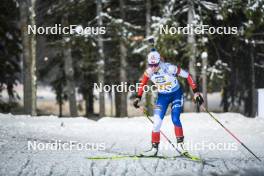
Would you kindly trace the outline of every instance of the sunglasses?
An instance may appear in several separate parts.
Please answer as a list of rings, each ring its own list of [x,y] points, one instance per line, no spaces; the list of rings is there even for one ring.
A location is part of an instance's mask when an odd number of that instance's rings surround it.
[[[158,67],[159,65],[159,63],[155,63],[157,64],[148,64],[149,67]]]

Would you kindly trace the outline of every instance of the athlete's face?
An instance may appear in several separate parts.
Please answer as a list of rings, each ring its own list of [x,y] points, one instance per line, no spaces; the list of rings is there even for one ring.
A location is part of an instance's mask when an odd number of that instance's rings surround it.
[[[149,66],[153,72],[157,72],[159,69],[159,63],[155,64],[149,64]]]

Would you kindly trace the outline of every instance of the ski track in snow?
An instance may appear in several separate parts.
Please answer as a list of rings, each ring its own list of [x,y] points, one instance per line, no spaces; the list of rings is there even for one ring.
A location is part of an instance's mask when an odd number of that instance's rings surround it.
[[[112,156],[120,154],[137,154],[149,147],[151,125],[142,117],[118,119],[116,118],[104,118],[97,121],[90,120],[83,118],[59,118],[52,116],[40,117],[14,116],[10,114],[0,114],[0,175],[10,175],[19,176],[38,175],[55,176],[59,175],[106,176],[140,176],[144,175],[148,176],[155,175],[187,176],[196,175],[201,176],[205,175],[218,176],[241,175],[264,176],[264,162],[258,162],[246,151],[239,144],[237,151],[217,151],[205,150],[192,152],[214,165],[215,167],[182,159],[159,159],[149,158],[133,159],[129,158],[112,160],[90,160],[85,157],[98,156]],[[264,134],[264,118],[248,119],[239,114],[231,113],[217,114],[220,120],[260,157],[264,161],[264,144],[263,140]],[[204,140],[216,142],[234,142],[232,138],[215,123],[204,113],[197,114],[193,113],[186,113],[182,115],[182,121],[185,132],[186,140],[191,140],[197,142]],[[101,151],[95,150],[75,150],[71,151],[59,150],[28,150],[28,141],[35,141],[39,143],[55,142],[57,140],[66,143],[73,141],[84,143],[99,143],[104,142],[106,149]],[[170,117],[166,117],[162,129],[172,140],[174,136]],[[161,149],[160,153],[169,156],[173,156],[177,154],[171,149],[167,150]],[[162,138],[161,143],[166,143]],[[64,125],[61,126],[62,121]]]

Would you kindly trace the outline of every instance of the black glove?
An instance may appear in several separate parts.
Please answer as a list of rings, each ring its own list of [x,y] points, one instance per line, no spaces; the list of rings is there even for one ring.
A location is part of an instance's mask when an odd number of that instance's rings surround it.
[[[204,100],[201,93],[200,92],[196,92],[194,95],[194,97],[195,103],[197,103],[200,107],[204,102]]]
[[[133,103],[133,104],[135,108],[139,108],[139,105],[138,105],[141,100],[141,97],[139,96],[137,96]]]

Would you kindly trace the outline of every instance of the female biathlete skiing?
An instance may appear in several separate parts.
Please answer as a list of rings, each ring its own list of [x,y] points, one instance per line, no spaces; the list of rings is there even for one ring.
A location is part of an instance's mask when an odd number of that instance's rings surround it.
[[[158,96],[154,108],[154,120],[152,134],[152,145],[151,149],[141,154],[147,156],[157,156],[160,139],[160,130],[163,118],[165,116],[168,105],[171,104],[171,116],[177,141],[177,147],[182,154],[187,153],[184,147],[184,137],[182,125],[180,119],[180,115],[182,111],[183,103],[183,93],[177,78],[179,76],[187,79],[189,85],[192,89],[194,93],[194,99],[200,106],[203,102],[203,98],[192,78],[190,74],[186,71],[177,66],[161,61],[160,54],[156,51],[152,51],[147,55],[148,67],[145,71],[140,85],[138,89],[137,97],[134,101],[133,105],[137,108],[139,108],[139,103],[141,99],[144,89],[144,87],[150,79],[156,86],[158,91]]]

